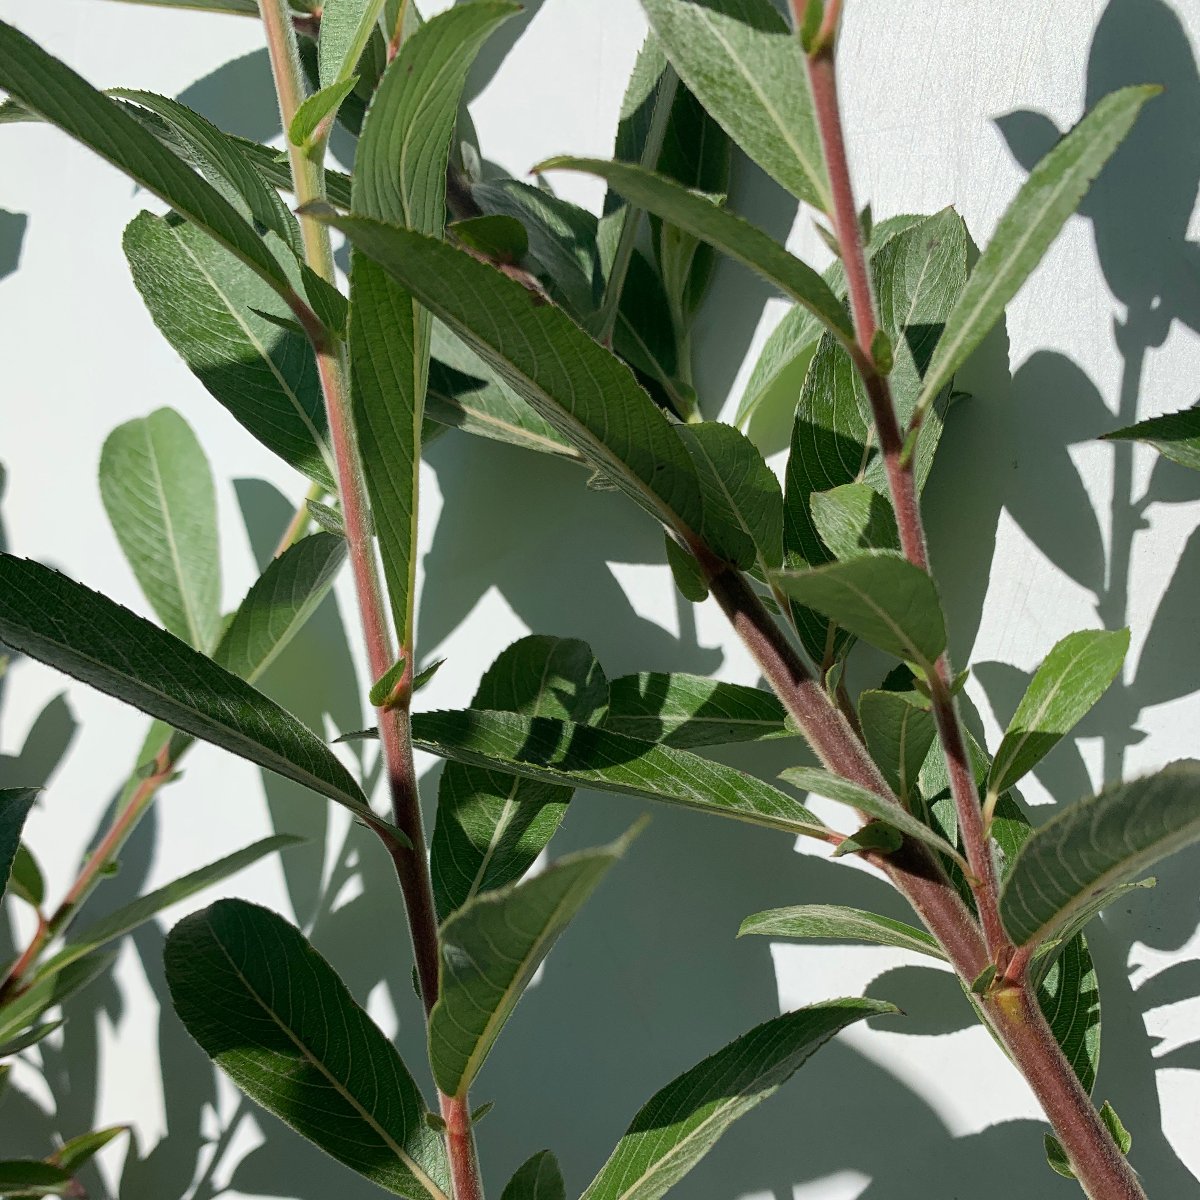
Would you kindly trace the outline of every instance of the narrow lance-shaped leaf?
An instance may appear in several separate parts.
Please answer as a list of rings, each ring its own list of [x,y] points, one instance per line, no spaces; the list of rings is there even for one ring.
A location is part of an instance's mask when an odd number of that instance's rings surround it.
[[[452,1096],[465,1095],[530,980],[564,929],[625,850],[633,832],[607,848],[568,856],[528,880],[477,896],[452,915],[439,930],[440,970],[439,998],[429,1017],[430,1062],[440,1091]]]
[[[82,77],[10,25],[0,21],[0,84],[16,99],[100,155],[215,238],[284,297],[294,293],[286,273],[254,229],[214,187],[195,173],[116,103],[92,87]]]
[[[609,686],[609,710],[603,722],[604,728],[644,741],[684,748],[793,736],[782,704],[774,694],[757,688],[680,673],[645,673],[617,678]]]
[[[250,845],[171,882],[118,909],[94,924],[80,930],[73,930],[62,949],[44,964],[38,973],[41,978],[62,970],[71,963],[130,932],[169,907],[236,874],[267,856],[301,843],[302,839],[291,835],[273,835]]]
[[[946,630],[935,586],[929,574],[895,554],[878,552],[807,571],[780,571],[772,577],[784,593],[872,644],[907,661],[917,662],[930,671],[946,645]]]
[[[320,85],[325,89],[349,79],[354,73],[371,37],[384,7],[384,0],[326,0],[322,7],[318,45]]]
[[[544,161],[537,170],[579,170],[600,176],[628,200],[748,266],[814,314],[845,346],[854,347],[854,335],[847,310],[819,273],[788,252],[773,238],[734,214],[676,182],[633,165],[594,159],[560,157]]]
[[[597,344],[560,309],[546,304],[500,272],[439,241],[364,218],[340,218],[327,211],[325,219],[345,233],[360,251],[379,262],[386,270],[460,337],[604,476],[667,525],[682,530],[700,528],[701,504],[695,469],[678,436],[623,363]]]
[[[1074,803],[1031,834],[1019,851],[1001,890],[1000,914],[1007,931],[1018,946],[1044,941],[1102,892],[1134,878],[1142,871],[1200,838],[1200,762],[1186,760],[1172,764],[1154,775],[1113,786],[1093,797]]]
[[[493,890],[522,876],[554,835],[566,811],[572,789],[452,761],[445,766],[439,782],[437,820],[431,847],[430,869],[438,914],[443,920],[478,893]],[[533,635],[510,645],[485,673],[472,703],[478,709],[516,712],[527,717],[549,717],[592,723],[603,716],[608,698],[607,682],[600,666],[584,642]]]
[[[583,1194],[583,1200],[657,1200],[700,1161],[732,1123],[774,1093],[818,1049],[843,1028],[857,1020],[897,1012],[891,1004],[865,999],[840,999],[782,1014],[752,1029],[663,1088],[639,1112],[606,1163]]]
[[[76,1186],[71,1173],[53,1164],[37,1160],[0,1160],[0,1193],[15,1198],[61,1196],[69,1194]]]
[[[376,262],[356,251],[352,263],[350,343],[354,410],[364,473],[375,519],[393,617],[403,651],[412,654],[420,450],[431,341],[430,314]],[[481,0],[440,13],[408,38],[385,71],[373,99],[356,152],[352,205],[357,214],[440,237],[445,215],[446,172],[450,143],[467,71],[487,36],[517,9],[512,4]]]
[[[507,713],[465,710],[416,714],[413,719],[414,744],[438,756],[555,783],[645,797],[788,832],[828,839],[829,831],[817,817],[792,797],[749,775],[691,753],[644,742],[603,729],[544,718],[527,718]]]
[[[265,571],[248,591],[225,630],[213,655],[214,660],[221,666],[251,683],[257,680],[304,625],[328,593],[345,558],[347,549],[345,539],[323,531],[302,538],[269,563]]]
[[[54,1152],[51,1159],[55,1164],[72,1173],[77,1172],[107,1145],[118,1137],[130,1132],[130,1126],[118,1125],[91,1131],[70,1139]]]
[[[1008,303],[1035,268],[1097,175],[1131,128],[1143,105],[1162,89],[1156,86],[1135,86],[1116,91],[1103,98],[1033,169],[1017,196],[1001,218],[989,244],[980,257],[958,301],[946,321],[945,329],[925,376],[918,406],[926,409],[1000,317]]]
[[[62,1004],[72,996],[86,987],[110,967],[116,955],[112,953],[96,953],[79,960],[60,972],[55,972],[43,978],[36,974],[25,990],[18,993],[0,1008],[0,1042],[7,1041],[30,1026],[48,1010]]]
[[[791,194],[827,212],[832,206],[828,178],[817,132],[802,45],[769,0],[642,0],[651,25],[683,82],[738,145]]]
[[[158,329],[214,398],[259,441],[293,467],[332,491],[335,473],[315,358],[306,338],[268,318],[287,319],[289,309],[251,271],[202,232],[190,226],[144,211],[127,226],[122,243],[135,283]]]
[[[947,841],[898,804],[847,780],[819,768],[797,767],[783,771],[780,776],[797,788],[825,796],[854,808],[906,835],[930,846],[966,867],[960,855]]]
[[[4,895],[20,845],[22,829],[38,793],[38,788],[0,789],[0,899]]]
[[[872,912],[835,905],[800,905],[761,912],[746,918],[739,928],[738,936],[753,935],[805,939],[825,939],[870,943],[915,951],[944,961],[945,957],[936,940],[925,931]]]
[[[427,1109],[420,1092],[392,1044],[356,1002],[333,969],[293,926],[272,912],[242,901],[223,900],[180,922],[168,936],[164,957],[168,984],[177,1014],[202,1049],[247,1095],[339,1161],[394,1195],[447,1200],[449,1187],[442,1139],[426,1124]]]
[[[1135,440],[1144,442],[1152,446],[1166,457],[1186,467],[1200,470],[1200,406],[1155,417],[1102,436],[1107,440]]]
[[[101,454],[99,473],[101,495],[113,529],[144,593],[167,630],[200,651],[210,651],[220,626],[220,568],[215,491],[211,471],[202,447],[187,422],[174,410],[165,408],[117,427],[106,440]]]
[[[1114,631],[1080,631],[1061,639],[1039,667],[1013,716],[992,764],[988,782],[988,792],[997,795],[1009,789],[1053,748],[1103,695],[1121,668],[1129,643],[1129,630]]]
[[[209,741],[335,800],[366,820],[381,824],[368,809],[362,791],[328,747],[309,729],[268,698],[170,634],[105,597],[36,562],[0,554],[0,640],[21,651],[198,738]]]

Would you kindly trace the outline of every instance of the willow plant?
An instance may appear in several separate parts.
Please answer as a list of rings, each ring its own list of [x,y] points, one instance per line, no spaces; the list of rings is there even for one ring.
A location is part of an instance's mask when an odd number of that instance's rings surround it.
[[[232,617],[222,619],[212,561],[211,479],[183,419],[162,411],[115,432],[100,466],[107,510],[161,627],[37,562],[0,557],[0,640],[156,717],[113,827],[70,894],[7,971],[1,1027],[29,1044],[45,1031],[69,962],[97,971],[98,936],[58,938],[193,740],[212,742],[349,809],[390,855],[406,907],[435,1099],[298,928],[262,907],[226,898],[177,924],[166,943],[166,972],[177,1012],[197,1043],[247,1095],[383,1190],[418,1200],[478,1200],[484,1194],[469,1090],[537,966],[634,836],[533,869],[578,788],[621,792],[814,839],[881,872],[913,907],[915,926],[859,909],[814,904],[748,915],[743,934],[883,943],[945,961],[1046,1112],[1049,1163],[1096,1200],[1144,1198],[1120,1118],[1091,1100],[1099,1049],[1097,983],[1082,928],[1157,860],[1200,837],[1200,763],[1109,786],[1033,831],[1012,788],[1075,726],[1121,669],[1128,631],[1081,630],[1049,650],[993,756],[966,731],[919,505],[960,368],[996,323],[1157,88],[1133,86],[1107,96],[1037,164],[969,271],[967,230],[955,211],[874,219],[853,195],[835,76],[840,0],[793,0],[790,22],[767,0],[642,0],[651,29],[626,93],[613,161],[559,157],[535,171],[587,171],[609,185],[601,217],[536,186],[485,172],[460,97],[475,54],[515,7],[506,0],[468,0],[424,22],[410,0],[146,0],[259,17],[268,49],[288,153],[228,135],[178,102],[137,90],[102,93],[9,25],[0,24],[4,120],[46,120],[84,143],[169,206],[129,224],[124,251],[153,321],[212,395],[257,439],[312,481],[275,559]],[[664,529],[666,556],[683,597],[721,606],[770,690],[649,671],[611,680],[583,642],[532,635],[502,651],[467,711],[420,711],[415,606],[421,447],[451,427],[577,461],[591,486],[623,493]],[[895,1011],[882,1000],[836,999],[767,1020],[651,1097],[584,1193],[588,1200],[656,1200],[697,1163],[731,1123],[777,1089],[817,1047],[851,1022]],[[378,741],[383,811],[334,749],[252,685],[264,665],[309,613],[343,559],[349,559],[371,679],[375,725],[343,737]],[[734,424],[702,419],[689,335],[718,254],[744,263],[794,303],[758,361]],[[732,145],[814,212],[837,259],[822,275],[726,206]],[[782,789],[697,753],[715,744],[801,736],[820,763],[787,770]],[[794,422],[782,485],[741,426],[782,395]],[[2,1165],[7,1194],[72,1194],[72,1164],[59,1158]],[[532,1157],[505,1187],[505,1200],[566,1195],[552,1152]],[[414,746],[446,759],[431,843],[422,827]],[[859,639],[896,660],[879,685],[851,696],[844,664]],[[0,866],[7,876],[33,792],[3,795]],[[358,138],[349,177],[325,161],[334,124]],[[830,825],[801,804],[798,791],[842,803],[845,818]],[[347,292],[334,269],[333,235],[351,246]],[[1195,457],[1195,426],[1159,440]]]

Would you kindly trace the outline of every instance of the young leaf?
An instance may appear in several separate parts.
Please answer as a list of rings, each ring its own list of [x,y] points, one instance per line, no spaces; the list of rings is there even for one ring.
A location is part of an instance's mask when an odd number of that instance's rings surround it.
[[[167,981],[176,1012],[205,1053],[251,1098],[336,1159],[392,1194],[447,1200],[449,1183],[442,1138],[428,1129],[424,1099],[392,1044],[357,1003],[333,969],[292,925],[267,910],[242,901],[222,900],[178,923],[168,936],[164,956]]]
[[[934,938],[924,931],[872,912],[835,905],[802,905],[760,912],[744,919],[738,933],[738,937],[750,934],[805,939],[830,939],[842,941],[866,942],[915,951],[945,961],[945,955]]]
[[[668,532],[664,536],[666,558],[676,586],[683,597],[693,603],[701,603],[708,598],[709,592],[708,582],[700,565],[694,556],[677,542]]]
[[[43,1023],[32,1027],[16,1037],[0,1045],[0,1060],[11,1057],[32,1046],[37,1044],[63,1025],[64,1021],[60,1019]]]
[[[370,812],[361,789],[325,744],[309,729],[262,694],[170,634],[105,597],[36,562],[0,554],[0,641],[138,708],[184,732],[217,745],[303,785],[343,805],[363,819],[380,823]]]
[[[900,551],[899,536],[894,513],[888,501],[866,483],[848,483],[823,492],[816,492],[809,498],[812,517],[825,545],[836,558],[842,560],[853,558],[872,550]]]
[[[345,99],[354,89],[358,82],[358,76],[351,76],[338,82],[327,85],[306,98],[297,109],[288,128],[288,139],[294,146],[307,147],[323,122],[334,115]]]
[[[1107,440],[1135,440],[1144,442],[1152,446],[1169,459],[1189,468],[1200,470],[1200,407],[1195,407],[1149,419],[1102,436]]]
[[[407,660],[401,657],[374,683],[370,689],[368,698],[371,705],[377,708],[387,705],[403,676],[407,666]]]
[[[197,229],[144,211],[128,225],[122,243],[135,283],[158,329],[214,398],[259,441],[287,463],[332,491],[335,471],[315,358],[306,337],[281,327],[260,313],[283,317],[290,312],[244,265]]]
[[[211,470],[201,445],[187,422],[174,409],[164,408],[119,426],[107,437],[101,454],[99,476],[101,496],[113,529],[146,597],[168,631],[200,651],[211,651],[220,627],[220,565],[215,492]]]
[[[224,245],[283,297],[294,293],[281,265],[254,229],[214,187],[201,178],[115,102],[95,89],[71,69],[7,23],[0,21],[0,84],[14,98],[100,155]]]
[[[500,214],[492,214],[455,221],[450,227],[451,232],[458,243],[494,261],[511,264],[519,263],[529,252],[529,237],[524,225],[516,218]]]
[[[821,1046],[847,1025],[861,1019],[897,1012],[893,1005],[866,999],[840,999],[782,1014],[752,1029],[663,1088],[643,1106],[601,1170],[583,1194],[582,1200],[657,1200],[698,1163],[732,1123],[775,1092]]]
[[[326,0],[322,7],[318,45],[319,79],[322,90],[332,87],[352,77],[377,25],[385,0]]]
[[[1053,935],[1075,912],[1115,884],[1129,881],[1153,864],[1200,838],[1200,762],[1184,759],[1153,775],[1116,785],[1091,798],[1075,802],[1031,834],[1018,853],[1001,891],[1000,912],[1005,928],[1018,946],[1039,942]]]
[[[364,474],[377,526],[385,577],[402,652],[412,655],[420,446],[431,343],[430,315],[378,264],[357,251],[352,262],[350,343],[354,413]],[[450,141],[467,72],[484,40],[516,9],[513,4],[481,0],[440,13],[407,39],[383,75],[364,124],[356,155],[352,200],[355,213],[440,238],[445,214],[445,184]]]
[[[918,776],[937,735],[936,724],[927,701],[919,694],[869,690],[859,694],[858,715],[868,749],[892,789],[901,800],[907,801],[917,784]]]
[[[438,756],[544,781],[640,796],[794,833],[825,839],[830,831],[798,801],[758,779],[686,751],[657,746],[591,726],[497,712],[466,710],[415,714],[413,721],[414,744]]]
[[[813,313],[845,346],[854,346],[852,326],[845,307],[818,272],[788,252],[770,236],[748,222],[676,182],[633,165],[594,159],[558,157],[540,164],[538,170],[581,170],[601,177],[628,200],[712,246],[755,271]]]
[[[439,783],[437,821],[432,841],[430,869],[437,911],[443,921],[479,893],[493,890],[522,877],[557,831],[573,789],[451,761],[445,766]],[[603,717],[607,701],[607,682],[589,647],[581,641],[533,635],[522,639],[507,648],[485,673],[472,703],[475,708],[592,723]]]
[[[69,1195],[76,1185],[70,1173],[55,1165],[37,1160],[0,1160],[0,1193],[14,1198],[58,1196]]]
[[[832,209],[832,199],[815,121],[802,46],[769,0],[642,0],[651,25],[682,81],[739,146],[790,193],[824,211]]]
[[[957,852],[945,839],[891,799],[886,799],[851,782],[819,768],[797,767],[781,772],[781,778],[800,789],[824,796],[855,808],[887,826],[935,849],[965,867],[965,863]]]
[[[1053,748],[1098,701],[1121,669],[1129,643],[1129,629],[1114,631],[1080,631],[1060,640],[1036,671],[1014,715],[994,759],[988,781],[988,792],[997,795],[1009,789]]]
[[[606,728],[629,737],[679,748],[689,748],[791,736],[783,706],[773,693],[756,688],[686,674],[644,673],[621,677],[610,683],[608,712],[602,724]]]
[[[0,1042],[8,1041],[29,1027],[48,1010],[62,1004],[93,981],[110,967],[116,954],[91,954],[71,964],[64,970],[43,976],[40,972],[33,977],[27,988],[7,1001],[0,1009]]]
[[[73,930],[62,949],[43,965],[38,977],[44,977],[62,970],[70,964],[132,931],[166,909],[213,885],[231,877],[264,857],[301,843],[302,839],[289,835],[274,835],[261,840],[175,880],[119,908],[98,922],[81,930]]]
[[[13,861],[9,878],[9,887],[13,894],[19,897],[34,908],[41,908],[45,898],[45,880],[37,861],[26,845],[22,843],[18,847]],[[0,858],[0,878],[3,874],[3,862]],[[3,894],[3,887],[0,885],[0,898]]]
[[[547,305],[498,271],[441,242],[363,218],[340,218],[326,213],[327,221],[347,234],[358,249],[375,260],[460,337],[600,472],[665,524],[679,530],[700,528],[701,500],[694,465],[675,432],[625,366],[596,343],[556,307]]]
[[[251,587],[235,612],[213,654],[215,663],[251,683],[256,682],[307,621],[328,593],[346,556],[345,538],[324,532],[318,532],[302,538],[269,563],[265,571]]]
[[[37,788],[0,789],[0,899],[4,895],[20,844],[22,829],[39,791]]]
[[[783,498],[781,486],[755,446],[739,430],[719,422],[704,422],[682,426],[679,432],[695,464],[700,482],[704,507],[701,535],[713,550],[743,570],[757,565],[762,576],[781,564],[783,555]]]
[[[807,571],[780,571],[772,577],[784,593],[881,649],[930,670],[946,646],[945,626],[935,586],[929,574],[895,554],[877,552]]]
[[[1125,87],[1104,97],[1032,170],[1017,196],[1001,218],[991,240],[977,262],[967,284],[946,322],[944,331],[925,375],[918,406],[923,410],[929,405],[1001,316],[1003,310],[1035,268],[1100,171],[1130,129],[1144,104],[1162,89],[1156,86]]]
[[[131,1131],[128,1125],[117,1125],[83,1134],[69,1140],[51,1156],[51,1161],[73,1175],[114,1139]]]
[[[529,982],[564,929],[627,847],[632,833],[605,848],[568,856],[530,879],[474,897],[448,919],[439,931],[441,992],[429,1020],[429,1056],[435,1079],[443,1094],[464,1096]]]
[[[501,1200],[566,1200],[565,1185],[557,1159],[551,1151],[545,1150],[534,1155],[518,1168],[502,1192]]]

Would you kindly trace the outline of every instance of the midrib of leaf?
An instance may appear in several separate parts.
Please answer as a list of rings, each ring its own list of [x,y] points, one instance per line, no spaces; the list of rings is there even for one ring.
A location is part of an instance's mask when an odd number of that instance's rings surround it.
[[[893,620],[889,613],[878,605],[871,596],[848,580],[842,580],[843,584],[871,609],[892,631],[900,642],[914,651],[914,656],[924,661],[924,655],[920,654],[906,631]]]
[[[764,559],[756,537],[745,521],[740,507],[736,502],[726,483],[724,475],[705,448],[702,439],[695,438],[693,444],[708,463],[724,497],[739,526],[748,537],[754,547],[756,560],[764,578],[769,578],[769,569]]]
[[[902,714],[899,747],[899,757],[897,767],[900,786],[900,803],[907,805],[907,799],[910,794],[912,785],[907,776],[906,764],[907,760],[907,748],[909,725],[914,713],[906,703]]]
[[[701,5],[695,5],[696,12],[701,22],[707,26],[714,37],[721,45],[772,119],[783,138],[805,170],[826,211],[831,207],[831,199],[821,184],[822,173],[816,170],[798,142],[794,139],[789,123],[785,121],[757,82],[756,73],[750,70],[731,44],[713,23]],[[803,86],[803,80],[797,79],[797,86]]]
[[[507,430],[529,442],[534,442],[545,448],[547,452],[579,462],[581,457],[572,447],[528,430],[524,427],[501,419],[483,409],[471,408],[460,399],[446,395],[447,402],[470,414],[474,420],[491,425],[495,428]]]
[[[1031,716],[1024,731],[1020,735],[1018,741],[1003,764],[999,759],[993,764],[992,777],[1000,779],[1016,759],[1036,728],[1036,724],[1042,720],[1053,701],[1068,681],[1069,672],[1081,658],[1085,656],[1092,647],[1086,644],[1071,660],[1052,687],[1043,703]]]
[[[235,304],[182,238],[176,236],[175,240],[191,260],[199,272],[208,282],[268,367],[303,423],[310,431],[331,477],[337,478],[336,469],[331,453],[322,434],[313,423],[289,383],[281,373],[265,347],[247,323]]]
[[[143,422],[142,430],[146,443],[151,466],[153,484],[159,499],[164,518],[166,536],[175,573],[185,610],[191,644],[202,652],[207,649],[195,612],[192,593],[185,576],[175,534],[173,511],[167,500],[155,446],[147,425]]]
[[[628,317],[618,311],[617,320],[620,327],[641,349],[645,354],[648,360],[655,368],[654,375],[657,381],[678,408],[683,406],[683,400],[673,380],[665,374],[657,358],[635,326],[629,321]]]
[[[232,971],[251,996],[310,1064],[328,1081],[330,1085],[365,1121],[395,1155],[426,1188],[435,1200],[450,1200],[425,1172],[358,1101],[293,1032],[287,1024],[257,991],[231,957],[210,921],[208,927],[214,941]]]
[[[410,227],[414,227],[412,207],[409,198],[410,173],[407,169],[408,153],[413,141],[411,131],[422,128],[421,118],[425,110],[432,106],[438,84],[447,72],[457,68],[455,57],[451,56],[444,60],[431,80],[427,89],[418,104],[408,125],[407,135],[402,140],[398,166],[401,204],[405,215],[405,224]]]

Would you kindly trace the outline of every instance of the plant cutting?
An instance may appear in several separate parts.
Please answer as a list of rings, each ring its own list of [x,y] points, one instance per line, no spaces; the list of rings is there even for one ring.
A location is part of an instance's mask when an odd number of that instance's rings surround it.
[[[212,0],[204,6],[261,20],[286,139],[286,154],[228,135],[177,101],[130,89],[101,93],[10,25],[0,25],[0,83],[10,95],[4,119],[49,121],[112,162],[168,207],[130,223],[124,251],[153,321],[211,394],[255,437],[312,482],[276,558],[227,622],[211,574],[214,519],[196,519],[205,470],[180,418],[161,412],[114,433],[100,466],[108,514],[161,626],[34,561],[0,557],[0,641],[146,711],[157,723],[93,872],[64,903],[72,914],[193,741],[213,743],[348,809],[391,859],[407,913],[416,991],[426,1016],[430,1091],[299,930],[274,912],[227,898],[182,921],[167,939],[166,971],[178,1015],[200,1047],[252,1099],[383,1190],[415,1198],[474,1200],[484,1195],[470,1088],[539,964],[634,838],[536,866],[579,788],[625,793],[810,838],[881,872],[912,907],[914,924],[827,903],[749,914],[743,934],[876,942],[945,961],[1046,1112],[1048,1163],[1096,1200],[1144,1198],[1121,1117],[1091,1100],[1099,1049],[1097,983],[1083,927],[1162,858],[1200,838],[1200,763],[1184,762],[1108,786],[1033,830],[1013,789],[1074,727],[1122,669],[1128,630],[1080,630],[1050,648],[993,755],[968,733],[919,504],[963,364],[996,323],[1156,90],[1152,83],[1107,95],[1039,162],[969,270],[967,230],[955,211],[877,218],[853,193],[837,88],[838,0],[794,0],[788,22],[768,0],[643,0],[651,30],[627,89],[612,160],[557,157],[538,172],[587,171],[609,187],[598,217],[535,185],[485,175],[459,100],[473,57],[514,8],[503,0],[470,0],[426,21],[404,0],[331,0],[320,8],[274,0]],[[769,690],[649,671],[610,679],[583,642],[532,635],[501,651],[468,710],[423,711],[415,610],[421,448],[452,427],[578,462],[592,487],[624,493],[664,530],[664,554],[685,599],[717,602],[757,663]],[[881,1000],[836,999],[768,1020],[652,1096],[583,1194],[592,1200],[659,1197],[691,1169],[733,1121],[776,1090],[819,1046],[852,1021],[893,1011]],[[312,609],[343,557],[349,560],[370,673],[374,726],[342,735],[377,748],[385,811],[332,747],[253,686],[257,671]],[[734,425],[702,419],[690,334],[718,254],[756,271],[795,304],[763,352]],[[817,216],[837,259],[823,275],[729,209],[726,199],[734,143]],[[27,1028],[62,997],[36,991],[66,926],[57,910],[8,969],[0,1018]],[[698,753],[711,745],[801,736],[816,757],[775,786]],[[783,485],[741,428],[785,375],[801,380]],[[566,1193],[552,1153],[535,1154],[506,1185],[506,1198]],[[432,839],[423,830],[414,747],[445,758]],[[860,641],[893,660],[877,685],[852,694],[845,665]],[[335,123],[358,138],[349,177],[326,161]],[[5,795],[13,854],[32,793]],[[832,824],[808,810],[798,792],[840,803],[845,816]],[[334,270],[334,235],[351,247],[347,280]]]

